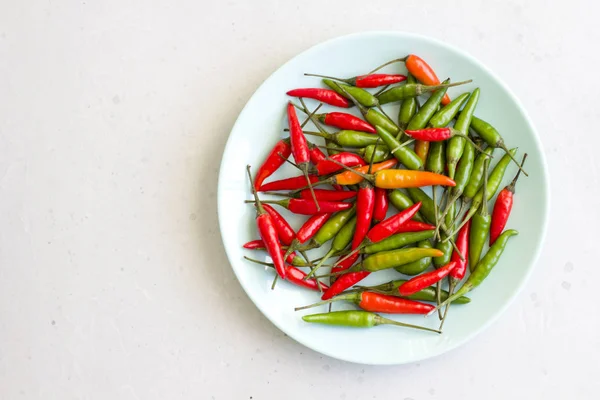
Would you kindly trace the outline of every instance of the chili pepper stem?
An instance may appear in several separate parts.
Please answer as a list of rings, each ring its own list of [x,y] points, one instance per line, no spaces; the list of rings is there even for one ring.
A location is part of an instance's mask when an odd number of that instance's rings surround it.
[[[406,141],[397,146],[393,149],[390,150],[391,155],[392,154],[396,151],[406,146],[415,142],[415,139],[410,139]],[[402,134],[402,132],[400,132],[397,138],[401,136]]]
[[[303,123],[301,124],[301,128],[304,128],[309,121],[311,121],[312,118],[316,113],[323,105],[323,103],[320,103],[307,117]]]
[[[430,86],[430,89],[433,91],[440,89],[445,88],[453,87],[470,83],[474,80],[470,79],[468,80],[445,84],[434,85]]]
[[[467,135],[460,133],[456,133],[452,136],[457,136],[461,137],[465,139],[480,153],[484,154],[485,157],[489,158],[493,158],[493,156],[484,152],[484,150],[478,145]]]
[[[249,178],[251,189],[253,195],[255,200],[254,201],[256,209],[259,214],[262,214],[267,213],[266,212],[262,206],[261,200],[259,198],[255,188],[251,173],[251,166],[247,164],[247,173]],[[246,201],[247,203],[251,203],[253,201]]]
[[[436,295],[436,304],[438,307],[441,302],[441,282],[439,281],[437,282],[436,283],[436,289],[435,287]],[[438,309],[438,317],[441,321],[443,317],[441,309]]]
[[[277,282],[278,280],[279,275],[277,273],[274,278],[271,286],[271,290],[274,290]]]
[[[457,283],[458,283],[456,279],[454,278],[450,278],[449,280],[448,297],[452,296]],[[444,324],[448,313],[448,311],[452,303],[448,303],[445,308],[444,311],[440,324],[439,329],[442,330]],[[440,309],[437,311],[441,311],[441,307]]]
[[[383,87],[379,90],[373,94],[376,97],[385,91],[391,86],[389,85],[387,85]]]
[[[317,199],[312,185],[310,179],[308,175],[308,163],[304,163],[300,165],[302,171],[306,179],[312,197],[317,209],[317,211],[320,211],[320,206]],[[305,110],[307,110],[307,106],[304,102],[303,98],[299,98],[300,101]],[[311,120],[314,118],[314,111],[308,115]]]
[[[323,263],[335,253],[334,249],[333,248],[328,251],[328,252],[318,263],[310,272],[306,275],[305,280],[311,278],[316,272],[323,264]]]
[[[379,315],[376,315],[376,317],[375,321],[376,325],[386,324],[399,326],[428,331],[433,332],[440,334],[443,333],[439,330],[411,324],[404,323],[386,318]]]
[[[501,140],[497,142],[497,147],[501,147],[504,151],[518,167],[521,172],[526,176],[529,176],[527,172],[523,169],[521,165],[515,158],[510,151],[506,146],[503,140]]]
[[[407,57],[396,59],[389,61],[379,66],[373,70],[368,73],[368,75],[372,74],[376,72],[385,67],[394,63],[401,62],[405,62],[408,57],[407,55]]]
[[[354,104],[359,110],[363,116],[364,117],[366,118],[367,113],[367,109],[355,99],[355,97],[350,94],[345,88],[341,86],[336,83],[337,88],[344,93],[344,95],[348,97]]]
[[[514,192],[515,190],[516,183],[522,171],[522,169],[519,169],[517,173],[511,182],[508,186],[508,190]],[[525,153],[522,160],[521,164],[521,168],[524,164],[526,159],[527,159],[528,155],[529,154]]]
[[[293,310],[298,311],[303,310],[323,305],[330,304],[334,302],[344,300],[351,301],[355,301],[360,300],[361,292],[353,292],[349,293],[341,294],[330,299],[321,301],[311,304],[305,306],[297,307]]]
[[[308,73],[304,73],[304,76],[317,77],[334,80],[342,82],[349,84],[351,84],[351,82],[349,79],[345,79],[329,76],[317,74]]]
[[[301,170],[300,166],[299,165],[284,157],[282,153],[278,153],[279,158],[280,157],[286,162],[290,164],[296,168],[300,170]]]
[[[356,174],[368,181],[373,182],[373,180],[372,176],[365,174],[343,164],[339,162],[328,157],[327,156],[327,160],[332,162],[343,168]]]
[[[261,261],[245,256],[243,256],[243,258],[254,263],[255,263],[266,266],[272,267],[273,265],[270,263],[265,262]]]

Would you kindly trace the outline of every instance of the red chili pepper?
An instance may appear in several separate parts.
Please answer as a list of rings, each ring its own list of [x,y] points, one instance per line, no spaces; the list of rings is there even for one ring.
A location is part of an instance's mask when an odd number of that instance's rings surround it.
[[[385,219],[386,217],[389,205],[388,193],[386,189],[379,188],[375,188],[375,203],[373,215],[373,222],[377,223]]]
[[[311,191],[313,190],[308,173],[308,169],[310,160],[310,152],[307,140],[303,132],[296,113],[294,105],[290,102],[288,102],[287,111],[288,121],[290,133],[290,138],[292,153],[298,168],[302,171],[305,178]],[[318,211],[320,211],[320,207],[316,198],[313,196],[314,202]]]
[[[447,127],[443,128],[427,128],[415,130],[406,130],[405,133],[415,139],[420,140],[434,142],[447,140],[460,132],[452,128]]]
[[[358,304],[360,308],[367,311],[397,314],[426,314],[435,308],[432,305],[388,295],[381,294],[365,291],[367,292],[362,292],[360,301]]]
[[[375,198],[374,187],[366,180],[362,182],[361,181],[357,195],[356,207],[357,211],[356,213],[357,221],[354,235],[351,246],[351,249],[356,249],[362,242],[370,228],[373,216]]]
[[[490,236],[489,245],[491,246],[497,239],[505,228],[512,209],[516,184],[521,172],[520,168],[512,182],[501,191],[500,192],[497,197],[492,214],[490,229]],[[521,167],[526,160],[527,154],[525,154],[522,163]]]
[[[255,190],[249,164],[247,170],[249,180],[253,195],[255,199],[255,206],[257,213],[256,221],[259,234],[265,244],[268,253],[271,257],[275,266],[276,271],[281,278],[285,280],[286,274],[286,270],[279,238],[273,219],[270,214],[266,212]]]
[[[326,159],[327,157],[320,149],[319,147],[309,142],[308,141],[311,162],[316,165],[317,164],[322,161]]]
[[[288,190],[295,190],[306,187],[307,181],[305,175],[298,176],[284,179],[267,183],[259,187],[258,191],[261,192],[271,191]],[[314,175],[309,175],[309,180],[311,184],[313,184],[319,181],[318,176]]]
[[[365,242],[363,246],[379,242],[397,233],[399,229],[415,215],[423,203],[419,202],[390,217],[379,223],[372,228],[370,230],[366,236]]]
[[[332,213],[345,210],[351,208],[354,204],[345,202],[335,202],[325,201],[319,202],[320,210],[318,210],[314,201],[305,199],[293,199],[285,199],[277,201],[271,200],[263,200],[262,204],[276,204],[287,209],[293,213],[305,215],[312,215],[320,213]],[[246,202],[252,202],[251,200]]]
[[[257,239],[244,244],[243,247],[250,250],[266,250],[266,247],[262,239]],[[300,266],[306,265],[306,262],[300,260],[303,260],[298,257],[296,253],[292,252],[286,257],[285,261],[290,264]],[[284,255],[285,251],[282,249],[281,253]]]
[[[453,261],[452,261],[436,270],[417,276],[404,283],[398,288],[400,295],[404,296],[408,296],[418,292],[436,283],[446,277],[457,264]]]
[[[454,250],[451,257],[451,261],[455,262],[456,264],[455,268],[451,270],[450,277],[454,279],[459,281],[463,279],[466,273],[467,266],[468,262],[469,244],[469,238],[471,223],[470,218],[468,221],[459,231],[456,238],[455,243],[460,253],[464,256],[464,260],[461,259],[456,250]]]
[[[372,133],[376,133],[375,129],[372,125],[365,121],[351,114],[339,112],[329,112],[331,113],[319,114],[315,116],[323,123],[327,125],[336,127],[343,130],[349,130],[365,132]]]
[[[323,300],[327,300],[341,293],[345,290],[359,282],[370,274],[370,272],[364,271],[358,272],[353,272],[342,275],[333,283],[331,285],[329,289],[324,292],[321,298]],[[355,254],[358,256],[358,253]]]
[[[314,99],[333,106],[348,108],[351,103],[345,98],[340,95],[334,91],[329,89],[313,88],[300,88],[298,89],[294,89],[287,92],[287,95],[295,97],[309,98]]]
[[[311,216],[302,226],[298,231],[296,235],[296,240],[301,244],[312,238],[318,231],[328,220],[332,214],[330,213],[322,213]]]
[[[341,191],[335,190],[315,189],[314,191],[316,196],[319,201],[341,201],[349,199],[356,197],[357,193],[356,191]],[[305,189],[300,192],[300,198],[311,199],[311,194],[309,190]]]
[[[331,156],[329,160],[324,160],[320,162],[316,165],[316,168],[318,175],[325,175],[333,173],[343,169],[340,165],[330,160],[334,160],[337,162],[347,166],[348,167],[361,166],[365,166],[366,162],[357,154],[348,152],[341,152]]]
[[[399,83],[407,79],[406,76],[398,74],[369,74],[346,79],[316,74],[305,73],[306,76],[313,76],[340,81],[359,88],[372,88]]]
[[[407,69],[418,81],[427,85],[438,85],[441,83],[435,72],[424,60],[419,57],[415,55],[411,54],[404,59],[405,65]],[[449,96],[446,93],[441,102],[442,105],[447,105],[451,101]]]
[[[280,242],[287,246],[291,245],[292,241],[295,239],[296,235],[293,229],[283,216],[277,212],[274,208],[267,204],[263,204],[265,211],[271,215],[275,228],[279,236]]]
[[[396,230],[396,234],[398,233],[413,232],[418,232],[435,229],[435,226],[433,225],[422,222],[412,220],[408,220],[403,224]]]
[[[282,139],[276,144],[268,155],[266,159],[257,172],[254,183],[257,190],[262,184],[264,180],[275,172],[285,161],[291,155],[291,145],[289,139]]]
[[[315,278],[305,279],[306,275],[308,275],[299,269],[292,266],[286,265],[287,280],[297,285],[308,288],[313,290],[320,291],[319,287],[319,283],[323,291],[327,290],[328,286],[322,283],[318,282]]]
[[[382,86],[389,85],[402,82],[408,78],[406,76],[398,74],[370,74],[356,77],[355,86],[361,88],[374,88]]]

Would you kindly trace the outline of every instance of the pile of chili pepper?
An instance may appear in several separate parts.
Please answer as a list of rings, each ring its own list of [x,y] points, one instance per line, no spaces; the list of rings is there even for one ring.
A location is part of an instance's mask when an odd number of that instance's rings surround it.
[[[512,208],[517,180],[521,174],[527,153],[517,162],[515,149],[509,149],[500,134],[491,124],[476,116],[480,92],[478,88],[451,98],[447,89],[471,82],[440,81],[430,64],[413,54],[388,62],[366,73],[352,77],[335,77],[310,73],[304,75],[322,78],[323,87],[294,88],[288,91],[289,101],[285,106],[287,123],[281,130],[287,136],[274,144],[261,165],[247,170],[252,196],[247,202],[255,206],[257,236],[242,246],[249,250],[266,252],[268,257],[260,260],[245,256],[247,260],[274,269],[273,289],[279,280],[320,293],[321,301],[295,308],[301,310],[327,305],[325,312],[303,316],[305,322],[365,328],[385,324],[425,330],[440,333],[451,304],[468,304],[471,300],[466,295],[482,283],[497,264],[515,230],[506,228]],[[403,323],[378,314],[431,314],[437,311],[440,321],[438,329]],[[397,270],[398,279],[369,286],[362,285],[362,279],[383,270]],[[305,222],[296,229],[290,225],[281,210],[306,216]],[[298,170],[295,174],[279,179],[270,179],[286,162]],[[517,171],[511,183],[497,193],[512,162],[517,165]],[[332,304],[353,303],[361,310],[331,311]],[[400,106],[396,119],[381,105],[399,102]],[[398,64],[404,64],[404,73],[380,73],[383,67],[400,69]],[[310,109],[304,99],[320,102]],[[331,111],[317,113],[323,105],[331,106]],[[494,154],[499,147],[503,154]]]

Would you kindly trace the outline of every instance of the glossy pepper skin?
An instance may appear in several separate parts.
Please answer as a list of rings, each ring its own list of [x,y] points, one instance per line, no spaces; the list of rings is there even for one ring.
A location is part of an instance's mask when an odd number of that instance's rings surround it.
[[[301,318],[306,322],[338,326],[361,328],[370,328],[379,325],[385,325],[387,324],[441,333],[440,331],[415,325],[407,324],[391,320],[383,317],[377,314],[366,311],[348,310],[350,311],[338,311],[326,313],[306,315]]]
[[[385,219],[386,217],[389,205],[388,193],[387,190],[380,188],[375,188],[375,203],[373,215],[373,222],[377,223]]]
[[[375,107],[379,105],[378,99],[372,94],[365,90],[361,88],[337,82],[330,79],[323,79],[323,83],[330,87],[336,93],[346,99],[349,99],[351,95],[358,103],[365,107]],[[349,102],[349,106],[352,104]]]
[[[480,90],[479,89],[475,89],[469,98],[463,109],[458,116],[454,126],[454,128],[463,135],[467,135],[469,130],[474,112],[478,102]],[[463,153],[466,140],[462,137],[454,135],[449,141],[447,145],[447,152],[446,159],[447,157],[448,174],[450,178],[454,178],[455,171],[457,164]]]
[[[502,190],[498,195],[493,209],[491,221],[490,235],[489,246],[493,245],[504,229],[508,220],[512,209],[516,183],[520,175],[521,171],[520,169],[511,183]],[[523,166],[527,156],[525,153],[521,166]]]
[[[297,176],[274,181],[261,185],[257,191],[262,192],[270,191],[291,190],[296,190],[305,187],[307,183],[306,177],[303,175],[299,175],[301,176]],[[319,180],[318,176],[314,175],[309,175],[309,180],[311,184],[316,184]]]
[[[291,154],[291,145],[289,139],[282,139],[274,146],[263,163],[259,168],[256,174],[254,181],[255,188],[257,191],[266,178],[270,176],[281,167],[285,161]]]
[[[377,134],[389,149],[393,156],[402,164],[407,168],[413,170],[423,170],[423,162],[419,156],[412,150],[406,146],[401,146],[401,143],[396,138],[393,133],[385,129],[380,126],[376,126]]]
[[[456,238],[456,246],[464,256],[464,260],[462,260],[456,251],[452,251],[451,261],[455,262],[456,266],[450,273],[450,277],[458,282],[464,278],[469,260],[468,253],[469,255],[469,239],[470,233],[471,221],[468,221],[459,231]]]
[[[333,90],[317,88],[302,88],[288,91],[287,95],[294,97],[311,98],[333,106],[342,107],[346,108],[350,106],[348,100],[341,96]]]
[[[394,314],[426,314],[431,311],[434,307],[430,305],[407,299],[375,292],[365,291],[354,291],[356,292],[344,293],[336,296],[331,299],[306,306],[296,308],[296,311],[314,307],[339,301],[349,301],[356,304],[365,311],[376,312],[380,312]]]
[[[363,75],[345,79],[315,74],[304,74],[307,76],[314,76],[346,83],[348,85],[354,86],[358,88],[375,88],[380,86],[384,86],[402,82],[402,81],[406,80],[406,76],[398,74],[376,74],[371,74]]]
[[[440,281],[445,277],[456,267],[456,263],[452,261],[436,270],[415,277],[401,285],[398,289],[401,296],[408,296],[418,292]]]
[[[317,118],[323,123],[327,125],[336,127],[343,130],[350,130],[366,132],[371,133],[375,133],[375,129],[372,125],[365,121],[351,114],[339,112],[331,112],[329,113],[316,115]]]
[[[402,265],[394,268],[399,272],[403,274],[412,276],[417,275],[421,273],[431,266],[432,262],[432,257],[425,257],[407,264]],[[420,248],[426,248],[430,249],[433,247],[430,240],[426,239],[419,242],[417,246]],[[433,300],[435,302],[435,296]]]
[[[421,95],[422,94],[438,90],[439,89],[452,87],[472,82],[470,80],[447,84],[432,85],[412,84],[408,84],[391,88],[382,93],[377,97],[381,105],[390,103]]]
[[[327,175],[338,171],[343,169],[340,165],[330,160],[334,160],[337,162],[347,166],[348,167],[363,166],[367,164],[358,154],[347,152],[341,152],[330,157],[330,159],[326,159],[320,162],[316,165],[316,169],[319,175]]]
[[[357,286],[357,289],[374,291],[380,293],[392,295],[399,295],[398,288],[408,280],[394,280],[379,285],[366,287],[361,286]],[[432,302],[436,302],[436,293],[434,288],[429,287],[407,297],[405,297],[412,300]],[[471,301],[468,297],[462,296],[453,301],[453,304],[467,304]],[[449,292],[441,289],[441,300],[444,301],[449,297]]]
[[[284,245],[289,246],[296,237],[294,230],[281,214],[268,204],[263,204],[264,209],[271,217],[276,230],[280,240]]]
[[[296,285],[317,291],[326,290],[328,289],[328,286],[323,283],[317,282],[317,279],[305,279],[307,274],[299,269],[292,266],[286,265],[286,280]]]
[[[440,81],[432,67],[424,61],[421,57],[411,54],[405,58],[405,64],[407,69],[418,81],[423,83],[427,85],[436,85],[440,84]],[[450,101],[450,97],[445,93],[441,103],[443,105],[447,105]]]
[[[429,122],[429,126],[433,128],[439,128],[446,127],[455,117],[458,113],[460,109],[467,100],[469,96],[469,93],[463,93],[446,105],[441,109],[431,118]]]
[[[320,210],[316,208],[316,204],[311,200],[303,199],[293,199],[286,199],[278,201],[263,201],[263,203],[276,204],[287,209],[293,213],[305,215],[312,215],[320,213],[331,213],[346,210],[352,207],[352,203],[319,201]]]
[[[286,270],[278,234],[277,234],[272,217],[257,203],[257,213],[256,222],[259,235],[265,244],[266,250],[273,260],[277,274],[284,280],[286,276]]]
[[[418,104],[417,99],[413,97],[403,100],[399,110],[398,120],[398,124],[401,129],[406,129],[413,116],[417,113]],[[415,84],[416,80],[412,74],[408,74],[407,79],[407,84]]]
[[[414,232],[404,232],[395,234],[377,243],[366,246],[362,249],[362,253],[367,254],[372,254],[387,251],[398,249],[408,245],[412,244],[432,238],[434,233],[433,228],[429,230]]]

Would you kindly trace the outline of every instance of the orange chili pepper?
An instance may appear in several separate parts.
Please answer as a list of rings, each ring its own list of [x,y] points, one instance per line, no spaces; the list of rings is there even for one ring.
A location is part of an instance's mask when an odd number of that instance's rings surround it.
[[[418,155],[425,164],[427,157],[429,151],[430,143],[427,141],[417,140],[415,144],[415,152]]]
[[[455,182],[447,176],[426,171],[391,169],[390,169],[388,170],[379,171],[374,174],[373,173],[374,183],[376,187],[388,189],[409,188],[413,188],[433,185],[450,186],[456,186]]]
[[[360,183],[364,178],[357,174],[351,171],[346,171],[336,175],[331,178],[335,184],[344,185],[351,185]],[[389,169],[393,167],[397,164],[397,160],[391,159],[372,165],[372,171],[375,172]],[[369,167],[368,165],[354,169],[358,172],[363,174],[368,171]]]
[[[435,72],[423,59],[413,54],[411,54],[404,59],[407,70],[415,77],[418,81],[427,85],[439,85],[440,81]],[[449,95],[445,94],[441,102],[442,105],[445,105],[451,102]]]

